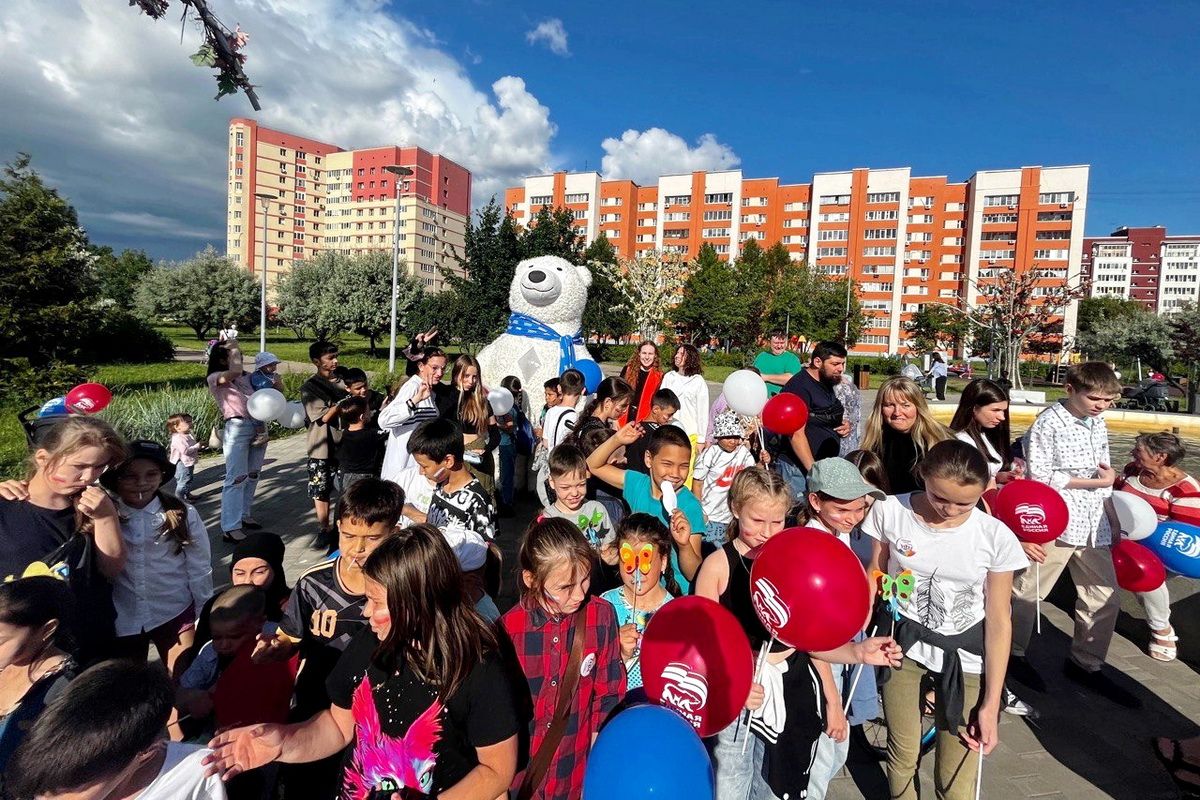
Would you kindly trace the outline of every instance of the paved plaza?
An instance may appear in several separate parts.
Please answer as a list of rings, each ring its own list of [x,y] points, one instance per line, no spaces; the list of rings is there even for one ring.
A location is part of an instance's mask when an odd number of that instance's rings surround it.
[[[1043,632],[1031,649],[1030,658],[1048,679],[1049,694],[1026,696],[1040,714],[1036,722],[1001,714],[1001,744],[984,765],[983,797],[993,800],[1028,798],[1163,800],[1177,796],[1169,779],[1152,755],[1148,740],[1155,735],[1182,737],[1197,734],[1200,721],[1200,594],[1195,594],[1195,582],[1175,577],[1172,584],[1176,626],[1181,636],[1181,661],[1159,664],[1141,652],[1147,635],[1135,602],[1128,595],[1109,658],[1119,682],[1141,699],[1144,708],[1134,712],[1077,688],[1060,675],[1070,638],[1071,586],[1065,585],[1065,597],[1051,596],[1057,603],[1043,603]],[[310,547],[317,529],[305,491],[304,436],[298,435],[270,443],[253,515],[269,530],[280,534],[287,544],[286,566],[290,582],[324,555]],[[217,584],[227,579],[230,545],[220,542],[218,516],[222,463],[219,455],[203,459],[197,466],[196,489],[199,507],[213,541]],[[852,753],[850,765],[831,785],[830,800],[888,797],[881,767]],[[516,518],[500,520],[499,537],[507,568],[500,606],[507,609],[515,600],[513,572],[519,535],[536,509],[524,501]],[[932,754],[922,761],[923,796],[932,798]]]

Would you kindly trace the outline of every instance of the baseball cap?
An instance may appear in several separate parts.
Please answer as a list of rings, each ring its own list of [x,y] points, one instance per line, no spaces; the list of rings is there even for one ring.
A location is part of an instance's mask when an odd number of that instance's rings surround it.
[[[816,461],[809,472],[807,491],[824,494],[842,500],[851,500],[866,496],[881,500],[886,497],[885,493],[866,482],[853,464],[845,459],[838,457],[832,457]]]
[[[260,369],[273,364],[280,363],[280,359],[274,354],[270,352],[264,351],[258,353],[255,357],[255,368]]]

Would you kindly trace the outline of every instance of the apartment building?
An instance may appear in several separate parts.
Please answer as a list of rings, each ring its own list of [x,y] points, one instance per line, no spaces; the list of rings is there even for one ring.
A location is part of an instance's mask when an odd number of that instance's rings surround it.
[[[1082,274],[1090,282],[1090,296],[1136,300],[1155,313],[1168,313],[1188,303],[1200,303],[1200,234],[1171,236],[1163,226],[1149,227],[1121,227],[1106,237],[1090,237],[1085,239],[1082,257]]]
[[[745,241],[755,238],[764,248],[781,242],[795,260],[805,260],[831,276],[851,275],[868,324],[854,351],[863,354],[905,352],[904,323],[926,303],[962,304],[976,301],[979,285],[1002,270],[1037,268],[1048,272],[1047,284],[1079,281],[1089,169],[1086,165],[980,171],[965,182],[951,182],[946,176],[914,177],[909,168],[863,169],[817,174],[806,184],[781,184],[777,178],[745,178],[740,170],[661,176],[656,186],[640,186],[630,181],[606,181],[594,172],[533,176],[505,193],[505,205],[517,221],[527,223],[543,206],[568,208],[587,243],[603,233],[624,258],[660,251],[694,258],[703,243],[711,244],[722,257],[734,257]],[[1074,331],[1076,308],[1071,307],[1063,323],[1068,334]]]
[[[265,252],[268,283],[273,283],[297,262],[327,250],[351,255],[377,251],[391,252],[399,218],[399,253],[409,272],[433,292],[443,288],[442,270],[459,271],[456,254],[461,254],[470,207],[471,173],[451,160],[418,147],[391,146],[353,150],[261,126],[251,119],[233,118],[229,124],[227,254],[258,277]],[[399,179],[383,167],[401,165],[413,172]]]

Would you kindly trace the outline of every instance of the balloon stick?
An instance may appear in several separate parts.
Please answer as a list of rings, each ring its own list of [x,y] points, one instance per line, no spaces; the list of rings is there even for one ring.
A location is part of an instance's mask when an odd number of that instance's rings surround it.
[[[1035,609],[1036,631],[1039,636],[1041,632],[1040,607],[1040,563],[1035,563]]]
[[[761,678],[761,671],[767,655],[768,651],[775,641],[775,637],[773,635],[769,642],[764,643],[759,653],[756,663],[753,682],[757,684]],[[742,720],[739,721],[739,729],[743,723],[745,724],[747,732],[746,738],[743,739],[742,754],[744,754],[750,734],[749,723],[750,717],[752,712],[747,709]],[[735,730],[735,740],[737,733]]]
[[[847,696],[843,710],[844,715],[848,713],[851,702],[853,696],[866,665],[860,663],[856,668]],[[878,627],[877,625],[872,627],[871,631],[866,638],[875,637]]]
[[[979,751],[977,773],[975,784],[975,791],[974,796],[975,800],[979,800],[981,794],[982,776],[983,762],[984,758],[983,743],[979,741]]]

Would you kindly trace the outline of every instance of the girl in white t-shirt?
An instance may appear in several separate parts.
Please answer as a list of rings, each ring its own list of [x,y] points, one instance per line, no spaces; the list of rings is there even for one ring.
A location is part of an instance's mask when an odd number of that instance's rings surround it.
[[[987,379],[977,379],[970,382],[964,389],[954,416],[949,426],[957,439],[973,446],[983,454],[989,471],[989,488],[1023,476],[1024,470],[1023,460],[1012,458],[1008,411],[1009,401],[1006,391],[997,384]]]
[[[953,800],[972,797],[979,760],[971,751],[991,752],[998,741],[998,721],[1011,642],[1011,597],[1014,571],[1028,567],[1028,560],[1012,530],[975,507],[989,482],[987,463],[975,447],[955,439],[935,444],[916,468],[926,490],[876,501],[863,525],[863,532],[877,540],[872,567],[877,586],[897,597],[895,637],[906,653],[900,669],[883,675],[882,697],[888,725],[887,776],[892,797],[912,797],[920,749],[921,709],[926,693],[923,682],[930,675],[936,687],[934,702],[937,727],[935,778],[937,796]],[[894,624],[887,605],[880,601],[873,623],[886,631]]]

